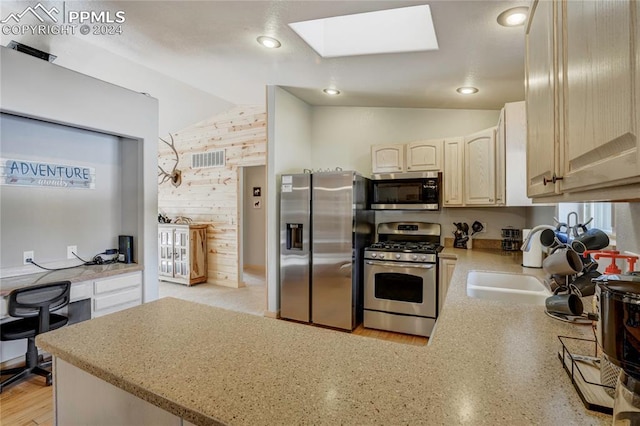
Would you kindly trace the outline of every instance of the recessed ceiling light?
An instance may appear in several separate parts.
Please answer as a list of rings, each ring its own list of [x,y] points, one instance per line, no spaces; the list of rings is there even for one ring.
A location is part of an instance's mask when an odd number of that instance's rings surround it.
[[[324,91],[323,92],[328,95],[333,95],[331,96],[339,95],[341,92],[339,90],[332,88],[327,88],[322,90]]]
[[[281,45],[280,41],[274,38],[266,36],[259,36],[257,39],[258,42],[265,47],[270,48],[279,48]]]
[[[478,92],[478,89],[474,87],[461,87],[455,90],[458,92],[458,93],[467,95],[468,94],[474,94]]]
[[[524,6],[507,9],[498,16],[497,21],[500,25],[508,27],[523,25],[527,18],[529,8]]]

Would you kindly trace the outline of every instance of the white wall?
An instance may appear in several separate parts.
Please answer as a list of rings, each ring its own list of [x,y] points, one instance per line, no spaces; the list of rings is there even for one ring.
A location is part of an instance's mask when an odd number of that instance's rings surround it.
[[[35,261],[40,264],[67,259],[66,246],[77,245],[79,257],[89,260],[106,249],[118,247],[118,236],[121,232],[121,141],[118,137],[6,114],[0,114],[0,157],[4,158],[88,167],[95,168],[95,189],[0,185],[0,228],[2,232],[0,259],[0,267],[3,271],[16,267],[23,268],[23,251],[35,251]],[[76,265],[81,263],[75,258],[71,264]]]
[[[322,169],[340,167],[344,169],[353,169],[368,177],[371,173],[371,146],[376,144],[395,143],[405,143],[418,140],[462,136],[497,125],[500,110],[464,110],[401,108],[331,107],[312,107],[312,167]],[[398,220],[417,220],[441,223],[443,236],[449,236],[454,229],[453,222],[467,222],[470,226],[476,219],[487,224],[487,229],[476,237],[486,239],[501,239],[501,228],[509,226],[520,229],[527,227],[527,208],[444,208],[438,212],[376,212],[376,223]]]
[[[312,109],[312,168],[339,168],[356,170],[365,176],[371,175],[371,167],[370,146],[376,144],[403,143],[426,139],[462,136],[497,125],[499,114],[498,110],[464,110],[442,109],[398,108],[336,107],[318,107]]]
[[[64,36],[47,37],[43,36],[2,36],[0,37],[3,47],[12,39],[47,52],[56,55],[55,64],[140,93],[148,93],[159,101],[159,135],[166,135],[208,118],[217,113],[231,108],[233,104],[223,99],[178,81],[163,74],[161,69],[151,69],[88,42],[80,37]],[[84,103],[99,103],[103,101],[98,97],[86,95]]]
[[[284,173],[300,173],[302,169],[311,167],[311,121],[312,107],[283,89],[275,86],[267,86],[267,95],[268,137],[267,148],[267,193],[266,197],[267,219],[267,262],[268,266],[267,281],[268,315],[272,316],[276,314],[279,309],[279,252],[280,246],[279,223],[279,195],[280,175]]]
[[[154,98],[136,93],[21,53],[2,47],[0,51],[0,111],[16,115],[113,135],[121,137],[123,154],[122,185],[123,214],[120,220],[122,234],[134,235],[138,261],[144,265],[143,280],[143,301],[158,299],[157,264],[157,171],[158,133],[158,101]]]

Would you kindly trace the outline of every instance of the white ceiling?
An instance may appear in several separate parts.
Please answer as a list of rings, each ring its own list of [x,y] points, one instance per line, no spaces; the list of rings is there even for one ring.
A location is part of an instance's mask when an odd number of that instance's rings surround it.
[[[524,27],[506,28],[496,24],[497,14],[510,7],[528,5],[528,1],[456,0],[421,1],[117,1],[66,2],[66,6],[98,10],[125,10],[127,20],[122,25],[124,33],[119,36],[78,36],[96,45],[236,104],[264,103],[265,85],[279,85],[313,105],[375,106],[440,108],[498,109],[506,102],[524,99]],[[415,5],[430,4],[440,50],[436,51],[401,53],[323,59],[287,25],[291,22]],[[260,34],[278,38],[283,45],[278,49],[266,49],[255,41]],[[461,96],[454,91],[459,86],[475,86],[481,90],[475,96]],[[328,97],[320,90],[333,85],[343,91],[339,97]],[[3,16],[9,3],[3,0]]]

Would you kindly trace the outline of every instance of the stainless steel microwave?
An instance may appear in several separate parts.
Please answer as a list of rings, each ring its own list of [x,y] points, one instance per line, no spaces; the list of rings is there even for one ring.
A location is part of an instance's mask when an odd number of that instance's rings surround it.
[[[372,181],[371,208],[375,210],[440,210],[441,176],[438,172],[425,172],[423,173],[411,173],[380,175],[372,175]]]

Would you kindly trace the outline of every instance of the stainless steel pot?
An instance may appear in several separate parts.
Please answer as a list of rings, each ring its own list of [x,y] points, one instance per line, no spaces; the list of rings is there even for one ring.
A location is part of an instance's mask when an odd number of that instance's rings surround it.
[[[608,359],[638,380],[640,380],[640,278],[629,275],[603,275],[593,281],[597,283],[596,295],[598,299],[599,317],[597,328],[597,339]]]

